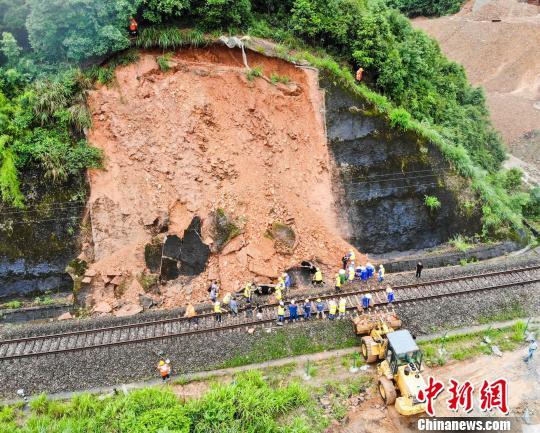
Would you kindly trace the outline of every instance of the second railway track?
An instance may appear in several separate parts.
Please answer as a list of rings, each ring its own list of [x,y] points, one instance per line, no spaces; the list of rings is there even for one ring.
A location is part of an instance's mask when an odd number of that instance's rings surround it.
[[[150,321],[54,334],[40,335],[0,341],[0,361],[42,356],[150,341],[259,325],[275,322],[276,317],[275,304],[266,304],[261,306],[263,311],[263,319],[256,319],[248,310],[242,309],[237,316],[224,312],[222,323],[216,323],[214,313],[204,313],[197,316],[198,322],[182,317]],[[482,291],[495,290],[515,286],[540,283],[540,265],[440,280],[435,280],[393,287],[396,297],[394,304],[401,304],[419,302],[437,298]],[[361,287],[356,290],[317,296],[324,300],[346,298],[348,310],[356,314],[368,314],[379,309],[388,307],[383,284],[374,288]],[[373,294],[372,307],[367,311],[357,311],[361,296],[368,292]]]

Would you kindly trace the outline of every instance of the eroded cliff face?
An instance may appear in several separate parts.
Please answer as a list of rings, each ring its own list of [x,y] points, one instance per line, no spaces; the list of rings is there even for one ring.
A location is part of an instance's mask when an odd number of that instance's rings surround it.
[[[164,265],[159,259],[160,249],[167,237],[166,273],[179,277],[163,285],[158,292],[146,294],[164,306],[176,306],[207,299],[208,279],[220,279],[224,290],[237,290],[250,280],[267,281],[304,260],[314,260],[331,269],[339,266],[341,257],[351,246],[341,238],[332,192],[332,164],[326,142],[322,97],[316,71],[248,52],[249,66],[262,68],[263,77],[247,76],[240,51],[217,47],[189,49],[173,54],[168,72],[161,72],[155,60],[162,53],[142,53],[140,62],[117,69],[115,85],[92,91],[89,101],[93,116],[93,128],[89,136],[90,143],[104,150],[105,168],[90,173],[91,196],[88,204],[92,225],[93,248],[87,301],[105,310],[120,308],[124,302],[135,303],[143,291],[140,274],[145,270],[145,246],[156,245],[146,249],[155,271]],[[182,259],[181,244],[204,251],[188,239],[198,236],[213,251],[203,273],[183,272],[181,262],[177,274],[170,260]],[[214,225],[216,212],[222,210],[230,216],[242,233],[219,249]],[[185,231],[196,216],[201,222],[201,232]],[[276,238],[280,232],[291,233],[292,245]]]
[[[448,166],[434,146],[421,140],[417,136],[392,129],[384,119],[363,110],[363,102],[342,89],[323,81],[322,85],[326,90],[326,117],[329,146],[336,163],[336,190],[342,218],[346,221],[344,237],[365,253],[377,254],[431,247],[447,241],[456,233],[476,233],[480,228],[478,211],[472,208],[467,212],[458,204],[458,194],[462,200],[467,200],[467,185],[462,179],[450,175]],[[424,204],[425,195],[437,197],[441,203],[440,209],[431,209]],[[474,205],[474,197],[469,197],[470,201]]]
[[[78,237],[85,205],[84,199],[86,186],[84,182],[84,176],[52,187],[49,182],[44,182],[38,168],[22,173],[25,179],[23,192],[27,200],[23,209],[11,208],[4,205],[0,206],[0,299],[23,295],[35,295],[50,291],[56,292],[72,290],[73,281],[65,270],[69,262],[79,254]]]

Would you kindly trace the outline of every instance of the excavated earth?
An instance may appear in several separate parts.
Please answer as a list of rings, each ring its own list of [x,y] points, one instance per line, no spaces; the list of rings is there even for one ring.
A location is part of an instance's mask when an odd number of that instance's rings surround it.
[[[532,142],[540,126],[540,7],[517,0],[470,0],[458,14],[434,19],[418,18],[413,20],[414,26],[425,31],[438,41],[445,55],[463,65],[471,82],[485,88],[488,105],[494,125],[500,132],[513,154],[527,162],[532,162],[540,168],[540,160],[538,154],[538,141]]]
[[[162,73],[157,63],[158,52],[142,53],[137,63],[117,68],[115,84],[90,92],[89,103],[93,116],[93,127],[88,136],[90,143],[104,151],[104,169],[92,171],[89,176],[91,194],[89,204],[92,232],[81,257],[91,263],[83,284],[87,305],[94,306],[94,311],[108,313],[112,310],[121,315],[141,311],[138,301],[144,293],[140,272],[145,268],[144,247],[157,235],[162,243],[164,235],[181,237],[195,216],[202,220],[200,238],[212,251],[205,271],[196,276],[182,276],[161,286],[158,292],[145,294],[156,303],[167,308],[203,301],[207,297],[206,288],[210,279],[220,280],[225,291],[238,290],[247,280],[268,281],[280,272],[305,260],[312,260],[322,265],[323,269],[339,266],[339,258],[351,247],[341,237],[332,194],[331,163],[327,147],[323,112],[324,103],[316,71],[248,52],[250,67],[261,66],[264,76],[248,79],[240,51],[217,47],[188,49],[175,53],[169,62],[170,70]],[[220,208],[240,225],[242,232],[218,253],[214,240],[213,213]],[[266,234],[273,223],[285,224],[294,230],[295,241],[293,247],[285,250]],[[274,74],[288,79],[288,83],[273,83],[269,78]]]

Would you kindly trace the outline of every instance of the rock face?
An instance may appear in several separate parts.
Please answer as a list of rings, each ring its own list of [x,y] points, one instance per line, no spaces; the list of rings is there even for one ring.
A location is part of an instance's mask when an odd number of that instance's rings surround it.
[[[182,239],[175,235],[167,236],[163,248],[163,253],[161,271],[161,275],[164,280],[169,280],[177,278],[180,275],[192,276],[200,274],[205,270],[207,261],[210,254],[210,248],[201,240],[201,221],[199,217],[195,217],[185,232]]]
[[[65,183],[53,187],[43,181],[38,169],[21,173],[25,180],[22,191],[27,199],[24,209],[10,208],[0,201],[0,265],[0,298],[16,295],[35,294],[48,291],[70,291],[73,284],[71,277],[65,272],[66,265],[78,255],[76,240],[85,203],[73,201],[72,197],[86,190],[84,178],[70,179]]]
[[[479,215],[474,211],[467,216],[458,208],[458,194],[466,194],[466,186],[463,180],[447,175],[448,165],[434,146],[423,142],[415,135],[392,130],[383,118],[362,112],[364,102],[343,90],[322,82],[327,91],[326,98],[326,116],[329,144],[335,159],[339,188],[344,191],[339,203],[347,220],[350,232],[343,235],[360,250],[370,253],[381,253],[431,247],[444,242],[457,233],[464,232],[464,227],[472,234],[479,229]],[[440,209],[430,210],[424,203],[425,195],[437,197],[441,203]]]

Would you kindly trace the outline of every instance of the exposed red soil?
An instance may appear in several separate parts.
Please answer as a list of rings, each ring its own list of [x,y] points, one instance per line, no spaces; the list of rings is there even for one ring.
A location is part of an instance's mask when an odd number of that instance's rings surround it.
[[[463,65],[472,83],[484,87],[493,123],[500,132],[505,142],[510,145],[516,142],[525,134],[540,127],[540,7],[515,0],[478,0],[468,2],[458,14],[434,19],[419,18],[412,21],[415,27],[424,30],[438,41],[445,55]]]
[[[213,47],[205,49],[189,49],[175,53],[171,61],[172,70],[162,73],[155,60],[160,53],[144,53],[138,63],[119,68],[116,72],[116,84],[110,87],[101,87],[91,93],[89,100],[94,122],[89,137],[91,144],[102,149],[105,157],[104,169],[89,172],[91,192],[89,203],[92,227],[93,250],[91,303],[105,301],[119,307],[123,302],[134,303],[143,288],[137,283],[128,280],[144,270],[144,245],[153,238],[149,227],[158,216],[170,215],[170,232],[181,236],[194,215],[203,219],[203,241],[212,243],[211,213],[219,208],[244,221],[243,236],[230,254],[211,254],[207,271],[195,278],[182,277],[161,288],[161,300],[166,308],[207,299],[208,278],[220,278],[224,290],[234,290],[255,277],[268,279],[303,260],[316,260],[328,269],[339,265],[341,255],[351,247],[341,237],[332,192],[332,164],[327,147],[323,114],[323,96],[318,87],[317,71],[249,52],[249,64],[262,66],[265,78],[274,73],[289,77],[291,83],[274,85],[266,78],[247,79],[240,51]],[[291,222],[296,234],[297,244],[292,255],[276,253],[272,241],[263,235],[273,221]],[[114,300],[113,285],[108,281],[115,272],[128,281],[124,299]]]

